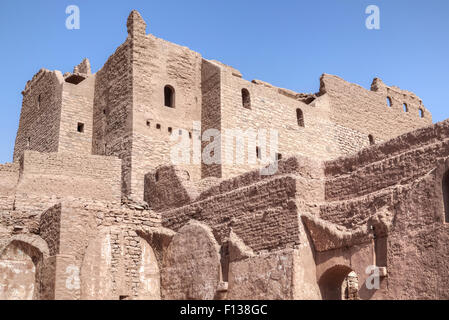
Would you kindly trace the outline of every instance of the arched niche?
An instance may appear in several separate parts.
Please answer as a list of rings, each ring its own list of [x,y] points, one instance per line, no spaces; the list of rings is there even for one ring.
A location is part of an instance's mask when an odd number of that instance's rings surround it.
[[[6,245],[0,248],[0,300],[37,300],[41,298],[41,291],[42,291],[40,279],[42,272],[44,258],[48,258],[48,247],[43,239],[37,237],[15,236]]]
[[[153,249],[149,243],[143,238],[139,238],[141,252],[140,255],[140,260],[138,270],[139,282],[137,299],[142,300],[161,300],[160,279],[160,271],[156,255]]]
[[[335,265],[324,272],[318,282],[322,297],[323,300],[335,300],[356,299],[358,290],[358,279],[357,275],[350,267],[343,265]]]

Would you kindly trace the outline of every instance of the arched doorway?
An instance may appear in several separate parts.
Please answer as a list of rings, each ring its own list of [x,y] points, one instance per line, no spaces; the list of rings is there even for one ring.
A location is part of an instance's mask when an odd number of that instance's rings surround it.
[[[0,300],[29,300],[38,299],[40,291],[38,277],[43,258],[42,254],[38,249],[27,243],[19,240],[12,240],[7,246],[0,251]]]
[[[161,300],[160,283],[160,273],[157,259],[155,253],[150,245],[144,238],[140,238],[140,244],[141,250],[139,268],[138,267],[139,280],[138,299],[143,300]]]
[[[324,300],[353,300],[358,299],[358,279],[357,275],[350,267],[343,265],[337,265],[332,267],[325,271],[319,280],[319,285],[323,301]]]

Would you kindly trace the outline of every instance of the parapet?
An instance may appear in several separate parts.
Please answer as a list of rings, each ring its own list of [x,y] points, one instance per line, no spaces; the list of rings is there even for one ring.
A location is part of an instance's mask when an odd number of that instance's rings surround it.
[[[47,69],[43,68],[40,71],[35,74],[31,80],[27,81],[25,88],[22,92],[22,95],[24,95],[30,91],[32,87],[38,83],[44,76],[49,76],[47,75],[53,76],[57,83],[61,85],[63,84],[64,80],[64,78],[62,74],[59,70],[51,71]]]

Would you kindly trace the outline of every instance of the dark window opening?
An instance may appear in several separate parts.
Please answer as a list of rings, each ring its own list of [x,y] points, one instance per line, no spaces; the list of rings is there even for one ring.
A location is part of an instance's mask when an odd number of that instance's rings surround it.
[[[119,300],[128,300],[129,298],[129,296],[124,295],[120,295],[122,296],[119,296]]]
[[[159,180],[159,174],[160,173],[156,172],[155,177],[155,181],[158,182]]]
[[[172,87],[168,85],[164,87],[164,102],[166,107],[169,107],[174,108],[174,100],[175,98],[174,93],[175,95],[173,87]]]
[[[77,130],[79,133],[83,133],[84,131],[84,124],[82,123],[78,123],[77,128]]]
[[[296,111],[298,126],[303,127],[305,127],[304,121],[304,117],[303,112],[302,110],[298,108]]]
[[[389,97],[387,97],[387,103],[388,107],[392,107],[392,99]]]
[[[256,155],[257,159],[261,159],[260,148],[258,147],[256,147]]]
[[[282,154],[278,153],[276,153],[276,160],[278,161],[282,159]]]
[[[160,124],[156,124],[156,129],[160,130],[161,129],[161,125]]]
[[[404,112],[408,112],[409,111],[408,106],[406,103],[403,103],[403,106]]]
[[[375,141],[373,135],[369,134],[371,135],[368,136],[370,145],[374,145],[375,143]]]
[[[83,76],[75,74],[71,75],[65,79],[65,82],[77,85],[78,84],[85,80],[86,78]]]
[[[423,109],[419,109],[419,112],[420,118],[424,118],[424,113]]]
[[[168,132],[171,134],[173,130],[172,129],[171,127],[168,127]]]
[[[246,89],[242,89],[241,94],[242,92],[242,101],[243,107],[247,109],[251,109],[251,103],[250,94],[248,90]]]
[[[444,205],[445,215],[445,222],[448,223],[449,223],[449,169],[445,174],[443,178],[442,184],[443,192]]]
[[[147,119],[146,124],[149,128],[151,126],[151,122],[148,120]]]
[[[103,114],[106,115],[106,109],[103,109]]]
[[[189,139],[192,139],[192,134],[193,133],[189,132]]]

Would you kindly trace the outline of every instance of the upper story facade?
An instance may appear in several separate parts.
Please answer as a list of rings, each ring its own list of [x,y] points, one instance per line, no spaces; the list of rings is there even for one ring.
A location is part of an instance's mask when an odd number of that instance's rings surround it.
[[[142,199],[144,192],[144,175],[159,166],[171,163],[171,153],[178,138],[187,140],[189,161],[181,165],[194,181],[209,177],[229,178],[261,166],[258,159],[254,165],[245,160],[266,150],[260,146],[245,148],[243,163],[227,163],[224,159],[237,150],[226,148],[229,139],[235,138],[225,134],[227,130],[275,130],[278,134],[278,148],[274,158],[300,155],[319,160],[329,160],[354,153],[372,144],[389,140],[399,135],[432,124],[432,117],[419,98],[411,92],[388,86],[379,79],[374,79],[370,91],[335,76],[325,74],[321,76],[319,92],[312,94],[299,93],[276,87],[260,80],[246,81],[238,70],[218,62],[204,59],[201,55],[187,48],[166,41],[146,33],[146,23],[137,11],[132,11],[127,22],[128,37],[97,73],[92,74],[87,58],[70,73],[63,74],[58,71],[41,70],[26,85],[14,153],[14,162],[19,161],[25,150],[116,156],[122,160],[122,194]],[[210,129],[217,129],[221,134],[216,150],[220,163],[206,164],[198,160],[198,150],[204,151],[211,140],[203,134]]]

